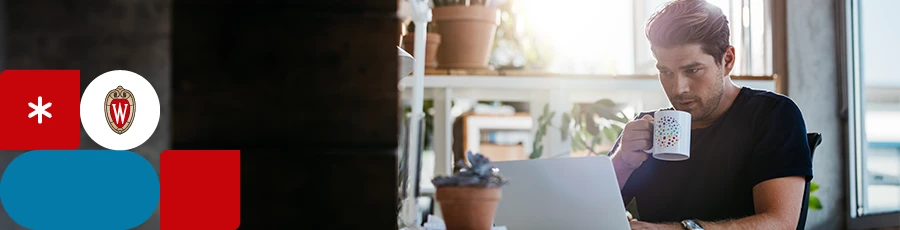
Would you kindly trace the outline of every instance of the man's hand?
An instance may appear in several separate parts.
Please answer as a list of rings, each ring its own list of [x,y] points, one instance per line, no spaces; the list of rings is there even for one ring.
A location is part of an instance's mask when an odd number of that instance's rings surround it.
[[[653,117],[650,115],[646,115],[641,118],[630,122],[624,126],[621,140],[621,144],[616,153],[616,157],[629,169],[634,169],[641,165],[648,158],[648,154],[642,150],[649,150],[652,146]]]
[[[648,158],[648,154],[643,151],[652,148],[653,117],[648,114],[639,119],[632,121],[625,125],[617,149],[613,150],[615,152],[611,159],[614,167],[620,190],[623,189],[625,184],[633,171],[641,165]]]
[[[646,229],[654,229],[665,230],[669,229],[674,230],[681,230],[683,229],[682,225],[678,223],[660,224],[651,223],[639,221],[636,219],[634,219],[630,212],[626,211],[626,215],[630,224],[630,228],[633,230]]]
[[[634,230],[645,230],[643,229],[650,230],[682,230],[684,229],[682,225],[676,223],[660,224],[651,223],[634,220],[630,221],[629,221],[631,229]]]

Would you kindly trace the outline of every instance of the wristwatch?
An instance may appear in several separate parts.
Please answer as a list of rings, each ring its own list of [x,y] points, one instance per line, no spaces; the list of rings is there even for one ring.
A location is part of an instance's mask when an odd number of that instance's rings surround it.
[[[684,220],[681,222],[685,230],[703,230],[702,226],[694,220],[692,219],[687,219],[689,220]]]

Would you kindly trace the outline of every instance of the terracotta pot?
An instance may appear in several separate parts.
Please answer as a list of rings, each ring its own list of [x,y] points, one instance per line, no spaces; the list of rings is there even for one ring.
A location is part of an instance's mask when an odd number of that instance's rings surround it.
[[[433,19],[438,25],[437,30],[442,37],[441,52],[438,56],[440,68],[487,68],[497,28],[500,22],[500,12],[497,8],[475,5],[470,6],[453,6],[437,7],[433,9]]]
[[[498,204],[502,195],[501,188],[459,187],[440,187],[436,189],[435,198],[439,202],[447,230],[490,230],[492,226]]]
[[[441,35],[434,33],[427,33],[426,36],[425,64],[425,68],[437,68],[438,64],[438,60],[437,56],[439,47],[441,43]],[[414,49],[415,32],[403,36],[402,40],[404,50],[415,56]]]

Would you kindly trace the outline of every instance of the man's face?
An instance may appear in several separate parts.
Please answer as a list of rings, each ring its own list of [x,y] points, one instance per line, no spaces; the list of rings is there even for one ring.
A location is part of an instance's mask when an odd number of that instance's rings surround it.
[[[659,71],[659,79],[670,101],[676,110],[688,112],[692,115],[692,120],[704,120],[717,108],[724,92],[724,78],[727,70],[724,65],[717,64],[712,56],[704,52],[699,44],[689,44],[669,48],[657,47],[652,48],[654,55],[658,61],[656,66]],[[725,59],[733,59],[733,55]]]

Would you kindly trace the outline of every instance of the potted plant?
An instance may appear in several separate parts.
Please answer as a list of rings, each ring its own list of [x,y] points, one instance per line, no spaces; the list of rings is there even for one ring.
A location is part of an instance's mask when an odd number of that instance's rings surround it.
[[[615,142],[624,127],[630,120],[629,116],[614,102],[608,99],[602,99],[593,103],[585,104],[578,104],[574,105],[570,113],[563,113],[560,126],[555,128],[559,129],[563,142],[571,137],[572,152],[586,152],[587,155],[606,155],[610,149],[604,149],[604,143],[608,147]],[[537,119],[537,128],[533,144],[533,151],[530,155],[531,159],[541,158],[543,154],[543,138],[546,134],[547,129],[552,126],[551,119],[555,116],[555,111],[550,111],[548,105],[544,105],[543,112]]]
[[[501,198],[501,188],[507,181],[491,163],[489,159],[481,154],[467,153],[470,165],[466,165],[465,161],[460,161],[456,164],[463,169],[450,176],[436,176],[432,181],[436,188],[435,197],[440,204],[443,217],[447,230],[488,230],[492,228],[497,206]]]
[[[442,36],[441,51],[438,55],[440,68],[487,68],[495,37],[497,28],[500,22],[500,10],[488,4],[489,0],[434,0],[433,19],[438,25],[437,31]]]
[[[435,32],[435,24],[432,22],[428,22],[426,27],[426,31],[425,68],[437,68],[438,64],[437,58],[438,52],[439,47],[441,42],[441,35]],[[415,31],[415,23],[410,22],[407,28],[408,33],[402,37],[402,41],[403,47],[407,52],[414,55]]]

